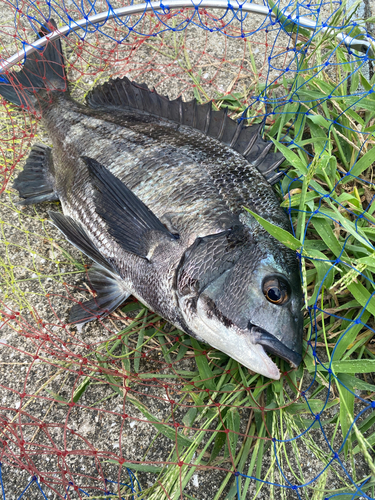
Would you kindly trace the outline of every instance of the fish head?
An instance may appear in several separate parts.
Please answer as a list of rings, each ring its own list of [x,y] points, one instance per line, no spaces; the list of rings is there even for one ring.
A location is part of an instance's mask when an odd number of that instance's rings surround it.
[[[195,243],[186,253],[180,264],[177,274],[176,288],[179,307],[189,330],[197,337],[232,357],[251,370],[273,379],[280,379],[279,369],[266,352],[274,354],[287,361],[293,367],[297,367],[302,359],[303,318],[302,313],[302,291],[298,263],[295,253],[267,234],[255,240],[245,231],[236,229],[199,239]]]

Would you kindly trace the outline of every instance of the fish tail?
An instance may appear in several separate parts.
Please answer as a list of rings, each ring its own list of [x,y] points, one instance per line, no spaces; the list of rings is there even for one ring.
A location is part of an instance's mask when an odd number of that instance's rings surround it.
[[[29,111],[34,113],[44,105],[42,103],[46,101],[45,96],[53,92],[67,90],[67,82],[64,61],[60,39],[48,42],[46,47],[40,51],[38,50],[27,56],[25,63],[21,71],[17,72],[11,71],[0,74],[0,95],[9,102]],[[49,22],[49,27],[43,27],[38,36],[44,36],[58,27],[52,19]]]

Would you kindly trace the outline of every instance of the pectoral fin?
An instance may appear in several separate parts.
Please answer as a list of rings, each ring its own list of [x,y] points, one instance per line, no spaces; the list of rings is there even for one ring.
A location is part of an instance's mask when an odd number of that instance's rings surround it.
[[[94,196],[95,210],[107,224],[107,229],[110,234],[124,250],[149,260],[153,249],[160,241],[173,242],[177,240],[179,236],[171,233],[160,221],[150,209],[121,181],[102,165],[92,158],[82,157],[88,168],[93,184],[96,189]]]

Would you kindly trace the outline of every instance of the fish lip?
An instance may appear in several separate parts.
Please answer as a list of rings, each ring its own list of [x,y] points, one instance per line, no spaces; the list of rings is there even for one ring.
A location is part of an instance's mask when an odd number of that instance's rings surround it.
[[[209,345],[229,355],[230,357],[249,369],[259,374],[274,380],[279,380],[281,375],[280,371],[276,364],[265,351],[264,347],[260,344],[255,344],[251,339],[248,331],[244,332],[243,330],[234,332],[239,339],[243,339],[242,350],[238,352],[231,350],[225,350],[214,342],[210,342]],[[250,348],[250,352],[253,356],[253,359],[248,357],[248,348]],[[254,357],[258,361],[258,365],[254,366]],[[203,339],[204,343],[208,340]],[[244,352],[246,356],[243,356]],[[209,325],[205,324],[209,327]]]
[[[253,325],[249,325],[251,332],[253,336],[253,341],[255,344],[259,344],[263,346],[267,352],[274,354],[281,358],[285,360],[294,368],[298,367],[302,360],[302,356],[297,352],[292,350],[287,347],[279,340],[275,336],[263,329],[259,327]]]

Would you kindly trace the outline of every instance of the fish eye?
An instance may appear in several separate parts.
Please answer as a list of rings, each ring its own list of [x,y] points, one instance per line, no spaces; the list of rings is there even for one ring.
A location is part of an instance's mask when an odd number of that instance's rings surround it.
[[[264,280],[263,285],[263,292],[265,296],[268,301],[274,304],[281,305],[285,304],[288,300],[290,296],[290,289],[288,285],[285,281],[280,278],[276,277],[269,277]]]

